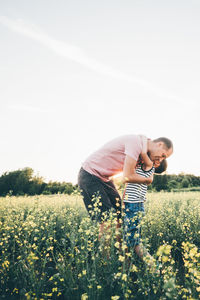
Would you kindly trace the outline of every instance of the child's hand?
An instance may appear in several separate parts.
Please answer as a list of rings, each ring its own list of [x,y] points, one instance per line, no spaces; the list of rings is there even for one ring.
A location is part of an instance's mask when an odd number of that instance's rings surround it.
[[[141,158],[144,164],[147,168],[151,168],[153,167],[153,163],[147,153],[147,137],[142,135],[141,137],[142,141],[142,145]]]

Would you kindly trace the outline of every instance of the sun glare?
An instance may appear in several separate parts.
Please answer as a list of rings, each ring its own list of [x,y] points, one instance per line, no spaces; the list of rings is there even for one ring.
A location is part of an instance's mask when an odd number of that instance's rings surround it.
[[[121,172],[117,174],[111,177],[114,179],[121,177],[123,174],[123,172]]]

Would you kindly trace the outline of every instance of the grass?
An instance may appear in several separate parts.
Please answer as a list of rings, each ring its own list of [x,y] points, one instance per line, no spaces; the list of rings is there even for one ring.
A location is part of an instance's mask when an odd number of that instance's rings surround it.
[[[111,214],[108,223],[109,228],[106,232],[103,241],[98,240],[99,228],[98,223],[90,220],[79,195],[68,196],[64,195],[24,197],[12,197],[0,198],[0,299],[79,299],[83,300],[90,299],[112,299],[199,299],[200,295],[200,204],[200,192],[194,192],[181,193],[148,193],[148,200],[145,204],[146,214],[142,221],[142,239],[145,246],[152,255],[154,259],[153,263],[158,272],[153,268],[148,268],[144,262],[139,261],[131,249],[127,250],[125,241],[120,245],[117,238],[123,229],[116,230],[116,217]],[[94,212],[98,213],[98,204]],[[130,263],[126,265],[128,256]]]

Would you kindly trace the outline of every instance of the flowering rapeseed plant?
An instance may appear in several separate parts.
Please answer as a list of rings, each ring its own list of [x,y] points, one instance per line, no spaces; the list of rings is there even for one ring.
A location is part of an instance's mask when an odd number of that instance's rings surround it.
[[[133,250],[128,248],[123,238],[123,218],[120,218],[121,228],[116,229],[116,213],[111,213],[109,217],[105,219],[106,234],[99,241],[99,224],[95,219],[91,220],[85,209],[80,195],[76,194],[72,196],[60,195],[32,197],[8,197],[0,199],[0,298],[25,299],[98,299],[112,300],[127,299],[198,299],[200,294],[200,255],[199,251],[200,243],[200,193],[152,193],[147,195],[149,199],[145,204],[146,214],[143,218],[141,226],[143,243],[152,256],[152,263],[158,273],[154,272],[138,259]],[[92,212],[94,217],[99,215],[100,198],[94,199],[94,208]]]

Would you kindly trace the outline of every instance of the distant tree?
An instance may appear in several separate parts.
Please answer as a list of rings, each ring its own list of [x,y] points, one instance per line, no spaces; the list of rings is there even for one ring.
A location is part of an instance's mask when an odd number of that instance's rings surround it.
[[[30,180],[30,184],[28,194],[31,195],[38,195],[42,193],[45,188],[47,184],[47,183],[44,182],[42,177],[33,177],[31,181]]]
[[[49,181],[51,182],[47,183],[43,191],[43,194],[55,194],[59,193],[70,194],[75,190],[75,187],[71,184],[73,183],[61,182],[63,183],[55,182]]]
[[[43,191],[43,194],[57,194],[59,191],[59,184],[60,183],[56,182],[49,181],[49,183],[47,183]]]
[[[172,191],[170,190],[174,189],[178,187],[178,182],[175,180],[173,179],[169,181],[168,184],[168,191]]]
[[[0,195],[6,196],[8,193],[12,193],[14,195],[21,195],[28,194],[33,173],[33,169],[29,168],[23,168],[25,169],[9,172],[4,173],[0,178]]]
[[[186,178],[184,178],[181,183],[181,186],[184,188],[188,188],[190,184],[189,180]]]
[[[65,194],[69,194],[73,193],[74,190],[78,188],[77,187],[72,185],[72,183],[66,183],[65,186],[64,192]]]
[[[199,187],[200,185],[200,176],[196,176],[192,174],[187,174],[189,175],[186,175],[190,182],[190,186],[197,187]]]
[[[155,173],[154,178],[152,185],[152,189],[153,187],[156,191],[167,190],[168,188],[168,180],[167,175],[163,174],[165,175],[156,175]]]

